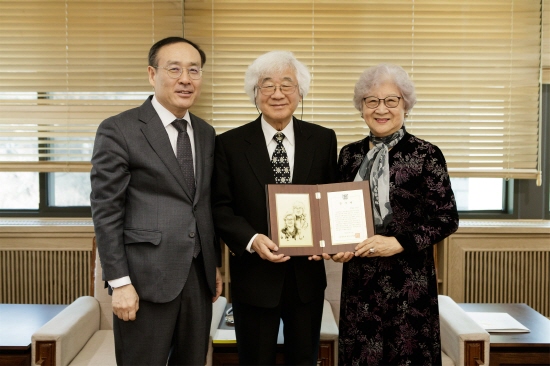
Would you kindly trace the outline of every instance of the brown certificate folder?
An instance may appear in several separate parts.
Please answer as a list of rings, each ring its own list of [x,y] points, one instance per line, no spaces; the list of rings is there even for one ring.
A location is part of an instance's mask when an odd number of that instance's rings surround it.
[[[267,185],[267,200],[269,216],[270,238],[280,247],[278,252],[287,255],[311,255],[325,253],[332,254],[349,251],[353,252],[356,245],[374,234],[374,230],[369,181],[359,181],[355,182],[313,185],[273,184]]]

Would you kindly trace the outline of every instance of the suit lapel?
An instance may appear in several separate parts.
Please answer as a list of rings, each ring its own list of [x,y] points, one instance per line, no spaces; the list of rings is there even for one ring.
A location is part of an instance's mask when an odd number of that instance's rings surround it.
[[[202,130],[206,127],[196,119],[198,118],[190,113],[191,122],[193,127],[193,131],[195,154],[195,176],[196,186],[195,199],[201,196],[201,190],[202,186],[201,182],[203,182],[205,177],[204,176],[205,170],[204,168],[206,160],[206,148],[210,143],[206,138],[211,135]]]
[[[293,184],[307,184],[312,162],[315,154],[316,147],[310,131],[308,131],[307,126],[301,121],[293,117],[295,140],[295,148],[294,165],[292,181]]]
[[[190,199],[192,198],[186,184],[182,173],[173,150],[165,128],[153,107],[149,99],[140,107],[139,114],[139,118],[144,124],[141,129],[146,139],[159,157]]]
[[[267,184],[275,184],[275,180],[271,166],[270,158],[268,153],[264,135],[261,126],[261,120],[260,117],[250,125],[249,133],[244,137],[245,142],[249,144],[248,148],[246,151],[246,157],[252,169],[260,184],[264,186]]]

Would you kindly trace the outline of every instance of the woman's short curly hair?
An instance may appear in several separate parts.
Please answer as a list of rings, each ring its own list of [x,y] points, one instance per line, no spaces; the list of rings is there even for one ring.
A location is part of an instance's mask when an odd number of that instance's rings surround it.
[[[271,51],[260,56],[250,64],[245,74],[245,79],[244,88],[252,103],[255,103],[255,88],[260,79],[269,75],[281,72],[291,66],[296,72],[296,77],[301,97],[305,98],[309,90],[311,78],[311,76],[306,66],[295,58],[292,52],[286,51]]]
[[[391,81],[400,89],[404,104],[404,110],[408,113],[412,109],[416,102],[415,86],[407,73],[402,67],[393,64],[383,63],[367,69],[362,73],[355,86],[353,99],[356,110],[362,111],[363,98],[365,98],[372,89],[387,81]]]

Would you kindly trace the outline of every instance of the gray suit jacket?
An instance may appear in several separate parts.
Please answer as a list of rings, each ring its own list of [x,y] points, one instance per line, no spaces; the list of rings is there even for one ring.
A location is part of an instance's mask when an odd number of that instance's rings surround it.
[[[213,167],[215,133],[213,128],[200,118],[190,115],[194,133],[196,166],[196,193],[193,201],[188,191],[165,128],[152,105],[150,96],[141,106],[109,118],[102,122],[97,131],[92,159],[91,184],[91,208],[99,254],[103,269],[103,280],[110,280],[129,276],[141,299],[159,303],[171,301],[180,293],[187,279],[193,256],[195,236],[199,235],[209,289],[215,294],[215,267],[220,261],[220,247],[215,239],[212,217],[210,185]]]

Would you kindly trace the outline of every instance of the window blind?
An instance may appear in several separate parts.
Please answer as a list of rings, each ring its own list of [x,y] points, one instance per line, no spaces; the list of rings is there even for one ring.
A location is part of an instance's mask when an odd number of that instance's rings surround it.
[[[542,65],[543,71],[542,82],[545,84],[550,84],[550,0],[543,0],[542,11]]]
[[[352,103],[354,85],[363,69],[382,62],[391,62],[405,67],[416,84],[418,101],[405,125],[410,132],[439,146],[444,151],[452,177],[540,178],[539,101],[541,62],[541,1],[527,0],[444,1],[438,0],[331,1],[321,0],[281,0],[276,3],[264,0],[185,0],[184,35],[202,46],[208,55],[202,96],[192,111],[210,121],[219,133],[256,119],[258,113],[243,91],[244,71],[255,58],[268,51],[282,49],[291,51],[309,67],[313,77],[310,92],[303,102],[303,119],[335,129],[340,146],[364,138],[369,130]],[[295,115],[301,118],[300,106]]]
[[[94,1],[60,0],[37,1],[21,0],[2,0],[0,7],[0,171],[89,171],[91,151],[96,128],[103,119],[140,104],[152,91],[147,74],[147,54],[152,44],[164,37],[183,34],[183,1],[153,0],[98,0]]]

